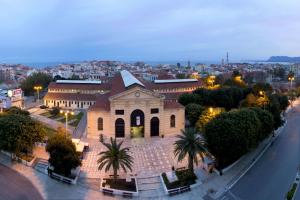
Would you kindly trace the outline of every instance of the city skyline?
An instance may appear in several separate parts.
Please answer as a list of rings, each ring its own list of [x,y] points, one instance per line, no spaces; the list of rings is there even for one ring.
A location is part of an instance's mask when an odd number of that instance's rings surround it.
[[[118,1],[91,1],[87,2],[77,1],[70,3],[62,2],[57,0],[44,2],[32,0],[21,2],[2,0],[0,8],[0,21],[2,28],[0,35],[0,63],[7,62],[61,62],[97,59],[129,61],[185,61],[190,60],[207,62],[208,61],[221,61],[222,58],[226,59],[226,52],[229,52],[230,60],[263,60],[275,55],[299,56],[299,45],[300,39],[297,35],[300,29],[299,21],[300,15],[297,10],[299,3],[295,0],[283,1],[262,1],[241,2],[234,0],[224,2],[218,1],[213,2],[207,1],[166,1],[162,2],[157,0],[149,2],[132,0],[125,3]]]

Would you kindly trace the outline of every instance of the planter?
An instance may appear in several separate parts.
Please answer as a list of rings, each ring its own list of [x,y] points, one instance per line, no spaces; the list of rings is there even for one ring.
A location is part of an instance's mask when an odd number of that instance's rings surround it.
[[[125,197],[139,196],[138,195],[138,188],[136,178],[131,178],[134,180],[136,191],[132,191],[117,189],[109,187],[106,187],[106,180],[108,179],[101,179],[100,184],[100,192],[101,190],[104,194],[111,195],[119,195]]]
[[[76,175],[74,179],[67,177],[64,176],[56,173],[54,172],[50,169],[49,170],[49,165],[47,168],[48,174],[50,177],[59,181],[69,184],[76,184],[80,173],[80,167],[78,167],[75,169],[75,173]]]
[[[190,184],[189,186],[189,184],[182,186],[168,189],[166,182],[165,184],[164,176],[165,176],[165,179],[168,179],[167,176],[165,173],[162,173],[160,175],[160,179],[162,183],[165,193],[166,194],[170,196],[176,195],[182,193],[192,190],[190,189],[193,188],[201,184],[202,183],[197,183],[196,179],[195,181],[194,179],[194,184]],[[176,180],[179,181],[180,181],[180,179]],[[164,174],[166,175],[162,175]]]

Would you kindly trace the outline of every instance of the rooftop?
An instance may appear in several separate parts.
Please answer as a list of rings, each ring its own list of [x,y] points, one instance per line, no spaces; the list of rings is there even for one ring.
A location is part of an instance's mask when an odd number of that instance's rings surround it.
[[[57,80],[56,83],[60,83],[71,84],[101,84],[101,81],[95,80]]]
[[[196,82],[199,80],[195,79],[167,79],[157,80],[158,79],[154,80],[154,83],[176,83],[191,82]]]
[[[143,83],[142,83],[134,76],[128,71],[126,70],[122,70],[121,72],[121,76],[123,80],[125,87],[128,87],[132,85],[136,84],[140,85],[144,87]]]

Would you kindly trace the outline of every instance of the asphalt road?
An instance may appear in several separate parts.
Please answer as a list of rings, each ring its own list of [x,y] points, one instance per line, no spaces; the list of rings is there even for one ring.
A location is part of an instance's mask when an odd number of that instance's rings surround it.
[[[300,163],[300,139],[299,135],[300,131],[300,107],[299,105],[287,114],[287,124],[280,136],[275,141],[260,159],[237,183],[222,199],[231,199],[254,200],[283,200],[293,181],[296,175],[297,169]],[[297,199],[300,199],[299,195]]]
[[[29,180],[24,177],[17,172],[7,167],[0,164],[0,200],[41,200],[43,199],[41,195]]]

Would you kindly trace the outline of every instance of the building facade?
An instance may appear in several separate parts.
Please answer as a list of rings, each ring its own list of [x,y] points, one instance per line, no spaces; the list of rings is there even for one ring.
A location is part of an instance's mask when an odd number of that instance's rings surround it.
[[[177,102],[176,94],[181,94],[181,92],[187,92],[197,88],[202,87],[203,84],[197,80],[179,81],[174,80],[170,81],[159,81],[156,83],[143,82],[135,77],[129,72],[124,70],[119,73],[110,81],[106,83],[95,82],[91,83],[84,82],[80,83],[51,83],[48,89],[48,92],[44,99],[44,104],[53,107],[55,106],[67,109],[87,109],[87,137],[98,138],[100,134],[109,137],[125,138],[138,137],[150,137],[177,134],[185,127],[185,115],[184,106]]]

